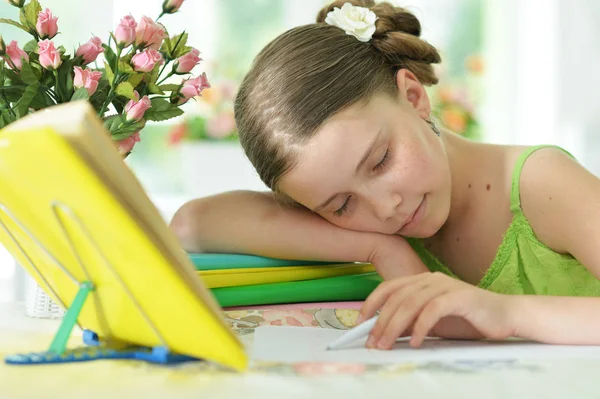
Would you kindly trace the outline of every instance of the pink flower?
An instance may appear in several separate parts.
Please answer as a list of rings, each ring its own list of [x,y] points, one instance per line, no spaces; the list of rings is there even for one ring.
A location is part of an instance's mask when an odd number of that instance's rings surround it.
[[[41,66],[47,69],[52,69],[56,70],[60,66],[62,62],[60,53],[55,47],[53,42],[47,39],[38,42],[39,52],[39,61]]]
[[[139,132],[135,132],[129,137],[118,142],[118,149],[121,155],[123,155],[127,154],[132,151],[133,148],[135,144],[136,143],[141,141]]]
[[[161,54],[156,50],[151,48],[148,48],[132,57],[132,61],[135,71],[142,72],[150,72],[154,67],[157,63],[162,64],[164,60],[163,59]]]
[[[175,63],[176,67],[176,73],[188,73],[202,60],[199,56],[200,52],[196,49],[192,48],[189,52],[177,59]]]
[[[7,45],[5,50],[6,54],[4,58],[7,62],[8,66],[12,69],[13,67],[20,71],[22,67],[22,59],[25,59],[25,61],[29,62],[29,58],[27,54],[20,48],[18,46],[17,42],[13,40]]]
[[[186,102],[191,98],[197,96],[201,96],[202,91],[207,88],[210,88],[210,84],[208,81],[205,72],[202,75],[196,78],[192,78],[184,81],[184,83],[180,93],[183,98],[179,100],[179,104],[182,104]]]
[[[207,130],[207,135],[213,138],[223,138],[227,136],[233,132],[236,127],[235,123],[235,119],[233,114],[229,112],[224,112],[212,118],[208,121]]]
[[[134,91],[135,96],[137,100],[131,100],[127,103],[125,107],[125,111],[127,116],[127,120],[138,120],[142,119],[147,109],[151,108],[151,102],[148,96],[144,96],[140,100],[138,91]]]
[[[166,13],[174,13],[179,10],[184,0],[165,0],[163,3],[163,11]]]
[[[129,15],[122,18],[119,23],[116,29],[115,33],[115,37],[118,44],[124,46],[122,47],[127,47],[132,44],[135,40],[136,36],[136,31],[137,23],[134,18],[130,15]]]
[[[47,7],[45,10],[38,13],[38,17],[36,25],[36,29],[38,33],[42,39],[47,38],[51,39],[57,34],[58,30],[57,22],[58,18],[53,16],[50,10]]]
[[[163,40],[167,36],[165,28],[160,24],[156,23],[151,19],[149,17],[143,16],[137,26],[135,43],[139,46],[144,47],[149,47],[158,51]]]
[[[86,43],[82,45],[78,48],[76,52],[76,56],[82,56],[84,64],[88,64],[96,60],[97,56],[101,53],[104,52],[104,48],[102,46],[102,40],[99,38],[94,36]]]
[[[74,78],[73,83],[74,87],[79,88],[83,87],[87,89],[89,96],[93,95],[97,89],[99,81],[103,74],[99,71],[94,71],[87,69],[84,70],[80,67],[76,66],[74,69]]]

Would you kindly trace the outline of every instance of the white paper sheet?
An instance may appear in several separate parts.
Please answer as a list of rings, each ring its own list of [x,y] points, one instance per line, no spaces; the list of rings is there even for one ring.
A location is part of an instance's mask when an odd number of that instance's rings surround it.
[[[462,361],[521,360],[589,358],[600,359],[600,346],[567,346],[547,345],[519,340],[495,341],[462,341],[428,338],[420,349],[412,349],[408,343],[408,339],[399,339],[392,350],[372,350],[364,348],[365,338],[342,349],[326,350],[328,344],[345,332],[340,330],[305,327],[264,326],[256,329],[252,354],[252,359],[259,361],[271,361],[288,363],[303,362],[334,362],[376,364],[397,363],[414,363],[436,361]]]

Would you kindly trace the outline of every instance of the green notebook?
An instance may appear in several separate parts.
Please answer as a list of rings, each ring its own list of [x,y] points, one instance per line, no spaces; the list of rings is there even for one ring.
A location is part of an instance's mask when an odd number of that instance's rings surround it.
[[[215,288],[211,290],[222,307],[293,303],[343,301],[354,301],[363,300],[383,281],[379,273],[368,273],[310,280],[267,284],[231,287]]]
[[[191,261],[197,270],[235,269],[240,268],[256,268],[267,267],[290,266],[303,266],[326,265],[338,264],[343,262],[305,261],[307,260],[285,260],[251,255],[239,254],[205,253],[189,253],[188,255]]]

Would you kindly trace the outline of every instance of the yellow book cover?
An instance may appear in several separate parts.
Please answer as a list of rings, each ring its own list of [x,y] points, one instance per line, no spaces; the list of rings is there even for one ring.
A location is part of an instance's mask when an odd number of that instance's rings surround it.
[[[166,345],[173,352],[212,361],[239,370],[246,369],[248,361],[243,346],[228,326],[214,297],[205,286],[179,244],[131,171],[121,158],[113,142],[91,106],[85,101],[76,101],[42,110],[17,121],[0,131],[0,241],[27,270],[55,301],[69,307],[78,291],[80,282],[91,281],[96,288],[90,294],[77,320],[81,327],[96,332],[100,339],[150,346]]]
[[[350,264],[339,264],[312,266],[292,266],[257,268],[224,269],[212,270],[204,270],[198,272],[207,288],[215,288],[261,284],[287,282],[298,281],[367,273],[375,272],[374,266],[370,264],[362,264],[352,263]]]

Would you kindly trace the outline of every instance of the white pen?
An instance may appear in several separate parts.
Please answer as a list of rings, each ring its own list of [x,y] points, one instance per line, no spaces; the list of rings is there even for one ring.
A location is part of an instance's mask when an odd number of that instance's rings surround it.
[[[374,316],[355,327],[346,332],[327,346],[327,350],[338,349],[361,338],[368,336],[371,330],[374,326],[377,320],[378,316]]]

